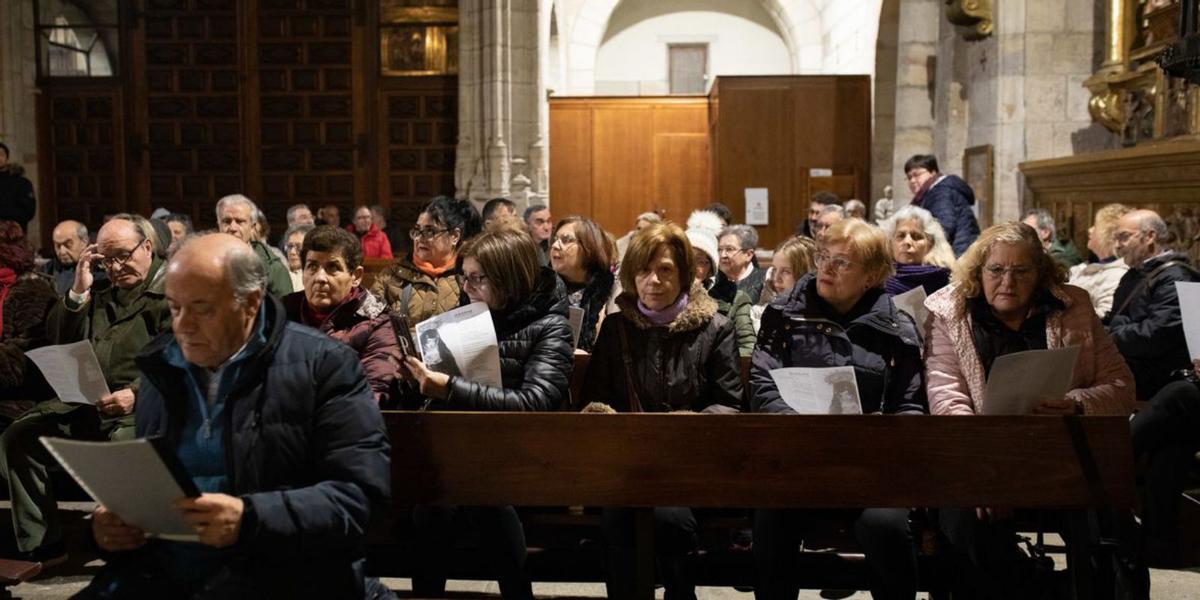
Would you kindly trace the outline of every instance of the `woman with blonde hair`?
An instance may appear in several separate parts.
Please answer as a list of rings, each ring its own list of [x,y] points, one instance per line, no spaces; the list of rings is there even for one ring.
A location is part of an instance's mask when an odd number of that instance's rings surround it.
[[[932,326],[925,357],[930,409],[933,415],[975,415],[987,412],[986,383],[995,360],[1007,354],[1031,350],[1078,347],[1078,355],[1072,372],[1070,390],[1063,397],[1043,400],[1033,412],[1048,415],[1129,415],[1134,409],[1134,377],[1093,309],[1086,292],[1065,282],[1062,266],[1045,250],[1036,230],[1023,223],[1009,222],[986,229],[956,264],[951,284],[926,299]],[[973,573],[977,592],[1002,593],[1004,597],[1023,597],[1027,591],[1015,587],[1019,565],[1003,557],[1014,557],[1012,522],[1004,512],[991,509],[941,509],[941,527],[950,542],[953,557]]]
[[[883,284],[893,270],[887,236],[878,228],[857,219],[844,219],[829,227],[824,244],[815,257],[816,272],[805,275],[765,309],[751,368],[751,407],[756,413],[793,414],[771,372],[782,368],[852,366],[862,414],[923,414],[927,412],[919,337],[912,318],[896,309]],[[917,565],[907,509],[863,508],[850,514],[856,536],[871,567],[871,591],[875,598],[914,598],[917,584]],[[815,516],[800,510],[758,510],[755,517],[754,553],[758,571],[757,597],[764,598],[796,598],[799,584],[796,578],[795,555]]]
[[[881,222],[880,226],[889,237],[895,272],[884,285],[890,295],[898,295],[919,286],[924,287],[926,294],[932,294],[949,283],[950,271],[956,260],[943,228],[927,209],[912,205],[899,209],[891,219]]]
[[[1106,205],[1098,209],[1088,233],[1087,247],[1098,260],[1094,262],[1081,263],[1070,268],[1068,282],[1081,288],[1088,292],[1097,315],[1103,318],[1112,308],[1113,298],[1120,281],[1129,268],[1125,261],[1116,256],[1114,236],[1121,218],[1132,210],[1129,206],[1114,203]]]

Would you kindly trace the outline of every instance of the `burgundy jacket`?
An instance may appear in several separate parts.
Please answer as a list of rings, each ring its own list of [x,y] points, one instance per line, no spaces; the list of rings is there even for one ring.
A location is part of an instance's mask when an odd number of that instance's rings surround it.
[[[292,293],[282,299],[288,320],[313,327],[332,338],[349,346],[357,353],[368,379],[376,401],[383,408],[390,408],[399,398],[396,389],[397,371],[387,357],[398,354],[399,350],[384,302],[360,286],[355,291],[356,297],[345,302],[334,310],[323,322],[318,324],[305,322],[303,315],[306,299],[303,291]]]

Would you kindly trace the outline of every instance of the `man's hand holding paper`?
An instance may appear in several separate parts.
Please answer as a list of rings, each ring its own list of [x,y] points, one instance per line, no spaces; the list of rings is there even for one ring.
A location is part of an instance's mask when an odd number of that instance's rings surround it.
[[[92,513],[92,526],[94,538],[101,549],[110,552],[116,552],[132,550],[140,547],[146,543],[145,533],[139,528],[126,524],[120,517],[99,505]]]
[[[117,417],[127,415],[133,412],[135,404],[135,395],[131,389],[126,388],[103,396],[96,401],[96,407],[101,415],[109,417]]]
[[[175,503],[175,508],[181,511],[185,521],[195,529],[201,543],[216,548],[224,548],[234,544],[239,540],[241,522],[244,511],[244,501],[239,497],[216,493],[205,493],[196,498],[182,498]]]

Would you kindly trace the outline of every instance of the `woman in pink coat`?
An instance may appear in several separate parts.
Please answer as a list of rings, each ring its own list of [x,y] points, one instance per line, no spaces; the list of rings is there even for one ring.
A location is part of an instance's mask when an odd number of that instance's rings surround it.
[[[1062,268],[1044,251],[1035,229],[1012,221],[988,228],[957,262],[951,284],[926,299],[931,323],[925,358],[928,403],[932,415],[975,415],[986,411],[986,380],[996,358],[1014,352],[1075,346],[1080,348],[1066,397],[1044,400],[1033,412],[1048,415],[1092,414],[1129,415],[1134,411],[1134,378],[1094,311],[1087,291],[1066,284]],[[963,576],[954,585],[972,589],[982,597],[1032,597],[1028,567],[1015,547],[1013,523],[1005,510],[982,508],[940,510],[939,523],[958,562],[955,572]]]

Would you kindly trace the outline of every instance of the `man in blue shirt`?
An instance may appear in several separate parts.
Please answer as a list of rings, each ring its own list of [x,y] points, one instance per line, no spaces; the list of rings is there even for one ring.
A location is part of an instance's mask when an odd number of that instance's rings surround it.
[[[143,375],[137,420],[137,435],[167,437],[202,494],[197,498],[179,500],[174,507],[196,531],[199,544],[148,539],[144,533],[101,507],[94,514],[93,531],[97,544],[110,555],[106,566],[78,598],[162,598],[293,597],[388,598],[391,593],[364,573],[363,541],[371,510],[386,507],[389,493],[389,443],[369,386],[353,351],[312,329],[288,322],[279,301],[266,294],[266,268],[250,246],[227,234],[211,234],[192,239],[179,249],[167,267],[165,294],[172,318],[172,331],[153,340],[137,359]]]

